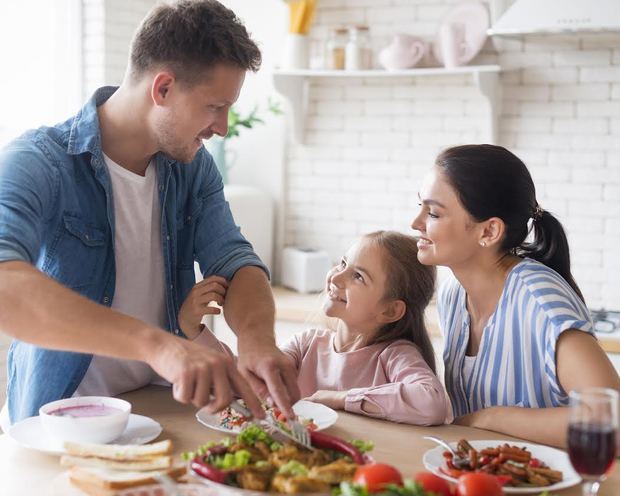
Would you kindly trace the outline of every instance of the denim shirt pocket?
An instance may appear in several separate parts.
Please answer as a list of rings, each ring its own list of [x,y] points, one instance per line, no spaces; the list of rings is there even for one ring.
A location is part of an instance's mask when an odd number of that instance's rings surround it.
[[[56,243],[53,252],[53,256],[48,256],[49,264],[43,269],[62,284],[76,290],[87,287],[93,283],[97,269],[105,261],[107,232],[87,222],[82,217],[72,213],[65,213],[62,218],[62,224],[59,229]]]
[[[104,230],[95,227],[87,224],[81,218],[66,213],[63,217],[64,226],[67,231],[77,238],[82,241],[82,243],[88,246],[95,247],[104,245],[106,236]]]

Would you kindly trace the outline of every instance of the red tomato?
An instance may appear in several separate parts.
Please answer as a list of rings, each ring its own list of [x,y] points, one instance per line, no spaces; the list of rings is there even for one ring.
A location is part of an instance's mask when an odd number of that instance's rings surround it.
[[[537,468],[541,467],[542,463],[539,459],[535,458],[531,458],[529,465],[530,467]]]
[[[469,473],[459,477],[456,492],[456,496],[503,496],[502,487],[496,477],[490,474],[479,472],[475,473]]]
[[[400,472],[394,467],[390,465],[382,463],[372,463],[370,464],[362,465],[358,467],[354,475],[353,482],[366,487],[368,491],[372,493],[382,491],[387,484],[394,484],[402,486],[403,482]]]
[[[436,493],[439,496],[453,496],[449,485],[446,480],[430,472],[420,472],[414,475],[414,480],[422,486],[425,491]]]

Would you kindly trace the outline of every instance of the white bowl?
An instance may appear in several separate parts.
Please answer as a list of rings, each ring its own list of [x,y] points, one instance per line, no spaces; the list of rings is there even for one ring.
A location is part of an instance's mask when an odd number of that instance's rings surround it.
[[[61,442],[71,441],[75,442],[108,443],[119,437],[126,429],[132,405],[127,401],[116,398],[96,396],[86,396],[69,398],[55,401],[43,405],[39,410],[41,421],[50,436]],[[83,409],[82,413],[87,412],[86,407],[91,406],[103,410],[92,416],[76,416],[70,414],[72,409],[74,414]],[[59,410],[68,410],[64,415],[51,414]],[[104,411],[111,407],[114,411]]]

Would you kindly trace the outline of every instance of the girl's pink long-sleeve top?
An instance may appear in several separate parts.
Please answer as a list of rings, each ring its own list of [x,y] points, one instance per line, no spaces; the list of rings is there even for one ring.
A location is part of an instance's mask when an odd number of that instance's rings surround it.
[[[344,410],[388,420],[418,425],[434,425],[444,423],[448,413],[447,396],[442,385],[423,358],[419,350],[412,342],[405,340],[371,345],[354,351],[336,353],[334,345],[335,331],[311,329],[293,337],[282,349],[294,362],[298,371],[298,383],[303,397],[311,396],[316,390],[348,390]],[[363,400],[379,407],[380,413],[365,412],[362,408]]]

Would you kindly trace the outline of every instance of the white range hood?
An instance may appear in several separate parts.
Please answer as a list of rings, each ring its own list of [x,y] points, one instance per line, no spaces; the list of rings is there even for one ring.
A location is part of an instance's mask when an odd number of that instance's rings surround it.
[[[591,32],[620,31],[620,0],[516,0],[488,31],[488,35],[508,35],[542,33],[566,33],[587,31]]]

